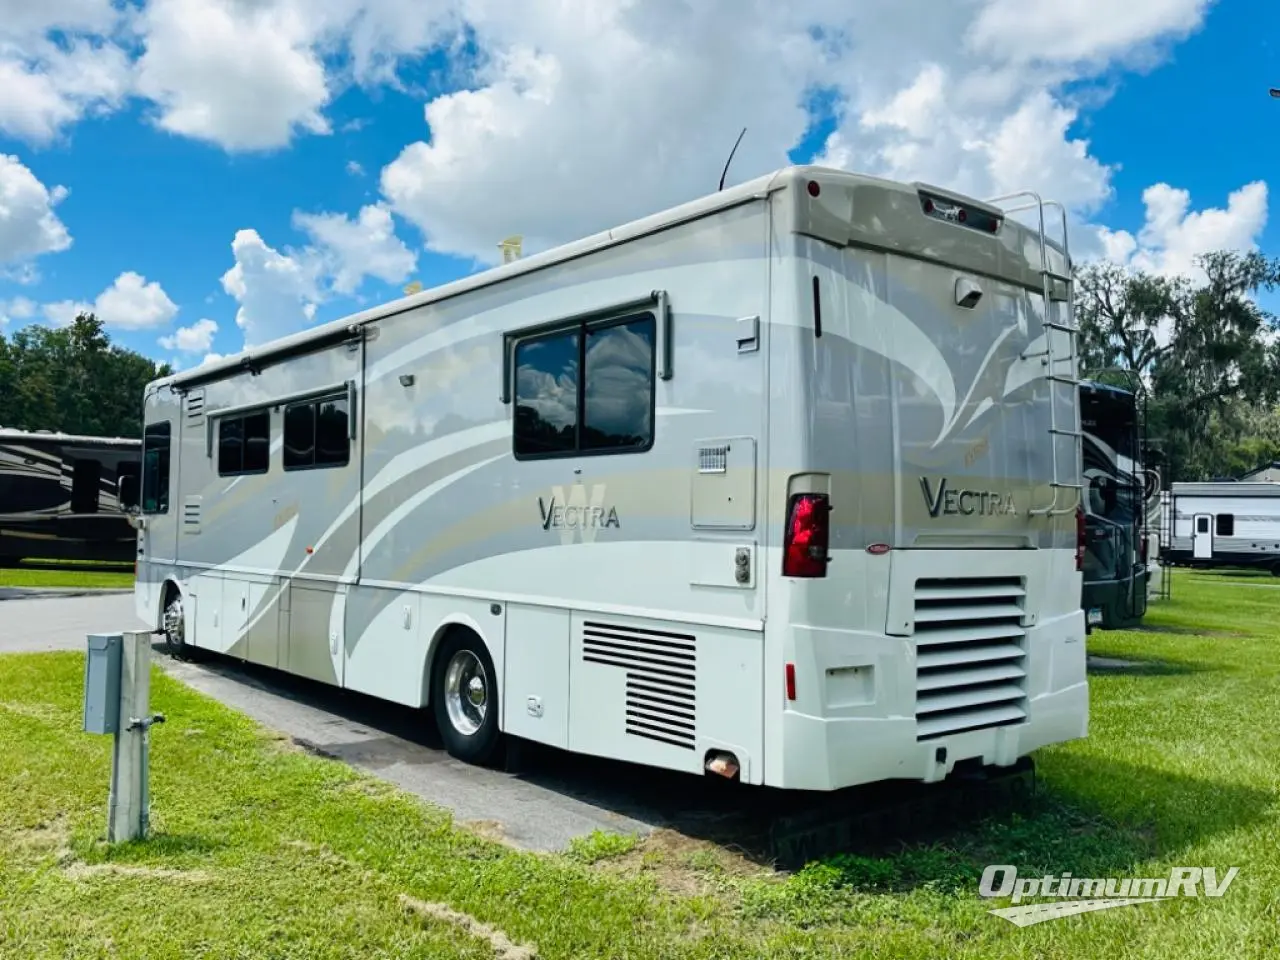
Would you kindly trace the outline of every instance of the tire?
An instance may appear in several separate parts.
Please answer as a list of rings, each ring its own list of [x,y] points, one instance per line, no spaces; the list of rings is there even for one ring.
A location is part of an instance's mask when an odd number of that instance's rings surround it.
[[[497,754],[501,739],[498,725],[499,703],[495,682],[496,674],[489,654],[482,640],[469,630],[454,630],[444,637],[434,658],[431,695],[436,721],[446,750],[452,757],[471,764],[482,765],[490,763]]]
[[[185,615],[181,592],[170,583],[166,588],[164,607],[162,613],[162,626],[165,639],[166,651],[175,659],[183,660],[190,659],[190,648],[185,641]]]

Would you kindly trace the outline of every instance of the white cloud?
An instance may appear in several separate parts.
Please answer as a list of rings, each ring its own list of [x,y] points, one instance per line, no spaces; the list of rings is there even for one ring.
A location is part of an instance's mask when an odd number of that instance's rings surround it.
[[[320,55],[312,47],[313,33],[301,9],[282,3],[245,3],[238,0],[152,0],[144,15],[146,48],[137,65],[137,90],[160,106],[158,125],[172,132],[218,144],[230,150],[251,150],[283,146],[298,129],[323,134],[331,129],[320,111],[331,97]]]
[[[258,345],[293,332],[310,323],[321,300],[320,265],[316,257],[305,250],[299,255],[284,254],[267,245],[254,229],[243,229],[237,232],[232,243],[232,252],[236,263],[221,278],[223,289],[240,303],[235,320],[243,332],[245,347]]]
[[[192,325],[178,328],[172,335],[161,337],[158,341],[159,345],[165,349],[178,351],[184,353],[208,353],[212,344],[212,340],[218,329],[217,323],[213,319],[203,318]]]
[[[1067,81],[1097,76],[1110,64],[1196,28],[1211,0],[1160,0],[1101,18],[1063,11],[1079,4],[1040,1],[1012,6],[1005,0],[942,4],[929,0],[867,0],[855,5],[819,0],[780,5],[736,2],[569,5],[553,0],[510,5],[462,2],[481,55],[467,88],[434,98],[424,109],[431,139],[410,144],[382,172],[381,187],[394,209],[425,231],[432,249],[497,261],[500,238],[522,232],[530,251],[584,235],[713,190],[722,162],[742,125],[749,127],[729,176],[733,182],[783,165],[810,125],[805,100],[818,88],[838,102],[837,128],[821,151],[820,161],[893,178],[929,180],[983,197],[1029,188],[1059,198],[1086,215],[1109,198],[1111,168],[1090,154],[1088,141],[1066,134],[1079,109],[1055,92]],[[1028,36],[1043,56],[1027,58]]]
[[[1192,211],[1190,193],[1161,182],[1150,187],[1143,194],[1146,211],[1145,223],[1136,236],[1126,231],[1101,228],[1099,232],[1107,258],[1137,269],[1165,275],[1197,275],[1193,260],[1199,255],[1219,249],[1247,250],[1254,249],[1267,221],[1268,188],[1265,182],[1254,181],[1229,194],[1226,206]]]
[[[58,326],[69,325],[79,313],[93,313],[108,327],[129,330],[153,328],[169,323],[179,310],[157,281],[148,282],[142,275],[132,271],[121,272],[110,286],[100,293],[93,303],[66,300],[44,304],[42,311],[48,320]]]
[[[417,258],[395,234],[395,226],[389,209],[381,205],[369,205],[362,208],[355,220],[341,214],[310,214],[295,212],[294,223],[311,237],[325,264],[326,271],[332,278],[332,289],[339,293],[350,294],[356,290],[366,275],[376,277],[388,283],[397,283],[407,278],[416,266]]]
[[[6,326],[14,320],[22,320],[29,319],[35,315],[38,308],[37,304],[28,298],[20,296],[6,300],[0,300],[0,327]]]
[[[45,143],[83,116],[119,107],[129,90],[129,55],[111,39],[125,16],[110,0],[47,0],[37,3],[26,0],[0,0],[0,132],[35,143]],[[58,43],[47,36],[52,29],[59,32]]]
[[[25,261],[43,254],[65,250],[71,246],[72,240],[66,227],[54,212],[54,207],[67,197],[66,187],[57,186],[50,190],[15,156],[0,154],[0,265]]]
[[[365,172],[363,166],[358,162],[353,160],[349,160],[346,165],[345,168],[348,173],[354,176],[363,176]]]
[[[396,235],[392,213],[384,205],[369,205],[362,208],[354,219],[338,213],[306,213],[296,210],[293,217],[295,227],[306,234],[312,242],[301,249],[280,251],[268,245],[254,229],[239,230],[231,246],[236,264],[222,276],[222,287],[239,302],[236,322],[244,332],[246,348],[293,332],[313,320],[317,307],[333,294],[353,295],[367,276],[393,284],[408,278],[418,259]]]

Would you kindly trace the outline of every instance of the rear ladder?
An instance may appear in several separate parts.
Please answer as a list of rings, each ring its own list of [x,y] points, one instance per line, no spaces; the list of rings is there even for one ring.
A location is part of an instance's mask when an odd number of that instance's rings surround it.
[[[1075,339],[1079,332],[1074,322],[1074,289],[1068,240],[1067,213],[1064,205],[1057,201],[1045,201],[1036,192],[1024,191],[996,198],[987,202],[1002,209],[1006,215],[1034,209],[1038,216],[1038,239],[1041,261],[1040,268],[1045,314],[1045,350],[1041,354],[1024,354],[1024,357],[1040,355],[1047,370],[1046,378],[1050,384],[1050,432],[1052,439],[1052,500],[1048,506],[1029,510],[1030,514],[1050,516],[1070,513],[1083,503],[1083,483],[1063,482],[1060,469],[1058,436],[1072,437],[1074,472],[1070,475],[1078,477],[1083,457],[1082,428],[1078,396],[1071,405],[1074,412],[1074,423],[1066,427],[1060,426],[1057,415],[1058,406],[1053,387],[1055,383],[1067,384],[1073,392],[1078,390],[1078,351]],[[1047,240],[1045,210],[1049,206],[1060,211],[1062,227],[1062,251],[1065,273],[1055,272],[1049,259],[1049,244]],[[1053,293],[1054,283],[1062,283],[1065,290],[1065,320],[1054,319]],[[1054,330],[1066,334],[1068,355],[1059,359],[1054,353]],[[1065,507],[1057,506],[1061,490],[1075,490],[1075,502]],[[1004,202],[1027,199],[1031,200],[1012,207],[1000,207]],[[1066,363],[1069,372],[1064,374],[1057,372],[1058,363]]]

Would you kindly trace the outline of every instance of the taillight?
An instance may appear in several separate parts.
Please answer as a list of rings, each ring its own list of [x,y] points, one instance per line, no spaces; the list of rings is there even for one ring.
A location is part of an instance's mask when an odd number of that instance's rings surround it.
[[[796,688],[795,669],[794,664],[789,662],[785,666],[785,688],[787,700],[792,701],[796,700]]]
[[[1075,567],[1076,571],[1082,571],[1084,560],[1086,540],[1086,528],[1085,513],[1082,507],[1078,505],[1076,513],[1076,544]]]
[[[831,508],[828,495],[816,493],[793,494],[789,501],[787,521],[783,550],[783,576],[817,578],[826,576],[828,558],[829,534],[829,515]]]

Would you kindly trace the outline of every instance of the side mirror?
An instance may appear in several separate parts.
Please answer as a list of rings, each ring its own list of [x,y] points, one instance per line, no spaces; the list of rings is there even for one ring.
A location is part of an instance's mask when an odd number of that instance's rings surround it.
[[[124,474],[119,478],[117,499],[122,509],[127,512],[135,512],[139,506],[139,478],[133,474]]]

